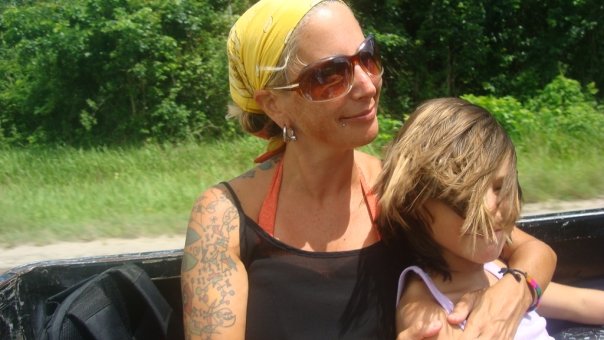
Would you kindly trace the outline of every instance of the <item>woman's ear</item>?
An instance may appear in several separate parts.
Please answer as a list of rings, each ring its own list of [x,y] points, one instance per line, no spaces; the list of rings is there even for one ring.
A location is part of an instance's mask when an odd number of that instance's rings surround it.
[[[268,90],[256,90],[254,93],[254,98],[264,113],[265,113],[276,123],[281,126],[280,122],[282,121],[282,117],[284,112],[281,108],[279,98],[272,92]]]

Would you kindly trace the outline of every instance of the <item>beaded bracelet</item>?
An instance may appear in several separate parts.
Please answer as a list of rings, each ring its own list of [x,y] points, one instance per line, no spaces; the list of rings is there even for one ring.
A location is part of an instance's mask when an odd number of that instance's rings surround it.
[[[517,269],[511,268],[507,268],[503,267],[499,272],[500,274],[504,275],[509,273],[515,278],[517,282],[521,282],[520,281],[523,276],[528,285],[531,292],[532,302],[527,311],[530,312],[536,309],[539,305],[541,299],[542,293],[542,289],[534,278],[530,277],[527,273]]]

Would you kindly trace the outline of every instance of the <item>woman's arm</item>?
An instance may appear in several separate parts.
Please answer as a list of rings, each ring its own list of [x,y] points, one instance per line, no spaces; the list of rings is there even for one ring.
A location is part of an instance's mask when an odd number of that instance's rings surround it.
[[[564,285],[551,282],[546,290],[544,291],[540,306],[537,310],[540,315],[545,317],[566,320],[584,324],[604,325],[604,291],[600,290],[581,288]]]
[[[186,339],[244,339],[246,319],[247,295],[247,274],[239,256],[239,225],[240,217],[235,207],[224,190],[218,187],[213,187],[204,192],[197,201],[191,213],[187,231],[181,270],[181,283],[182,289],[184,329]]]
[[[486,290],[467,294],[457,303],[453,312],[448,317],[449,323],[458,324],[467,318],[464,334],[464,339],[473,339],[478,336],[486,338],[513,338],[521,319],[526,312],[532,301],[532,294],[527,284],[524,280],[517,282],[512,275],[505,275],[502,279]],[[556,256],[554,252],[548,245],[515,227],[511,235],[513,242],[505,247],[501,257],[506,262],[510,268],[515,268],[526,272],[537,281],[544,291],[547,286],[555,270]]]

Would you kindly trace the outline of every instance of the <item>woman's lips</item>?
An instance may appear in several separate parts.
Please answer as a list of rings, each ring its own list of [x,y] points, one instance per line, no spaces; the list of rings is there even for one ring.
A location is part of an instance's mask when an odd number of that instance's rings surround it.
[[[345,122],[366,121],[372,121],[376,118],[376,113],[375,108],[371,108],[371,109],[364,111],[361,112],[353,116],[346,117],[340,118],[340,122]]]

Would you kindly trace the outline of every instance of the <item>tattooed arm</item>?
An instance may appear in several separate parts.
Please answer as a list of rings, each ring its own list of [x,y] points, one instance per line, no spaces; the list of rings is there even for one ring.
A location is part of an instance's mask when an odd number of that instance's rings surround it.
[[[239,214],[225,191],[217,186],[205,191],[197,201],[191,213],[187,232],[181,271],[181,283],[182,289],[184,328],[186,339],[243,339],[245,332],[247,297],[247,274],[240,259],[239,248]]]

